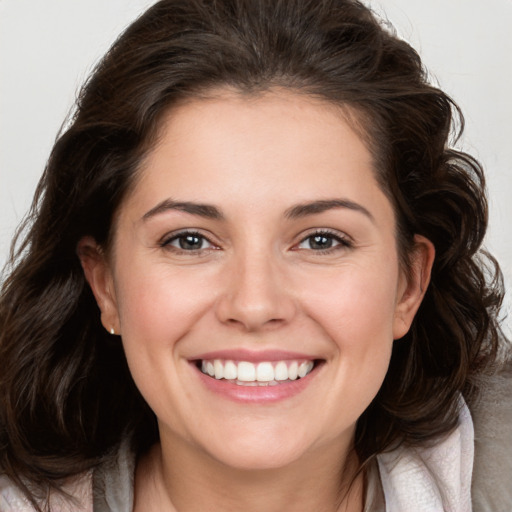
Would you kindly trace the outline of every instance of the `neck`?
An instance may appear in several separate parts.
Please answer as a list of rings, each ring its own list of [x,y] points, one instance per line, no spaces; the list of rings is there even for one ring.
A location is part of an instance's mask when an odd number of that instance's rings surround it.
[[[202,510],[232,512],[243,510],[247,512],[293,510],[297,512],[361,512],[363,508],[363,476],[356,474],[358,461],[356,457],[343,442],[338,443],[335,450],[331,444],[283,467],[266,469],[242,469],[230,467],[212,458],[204,452],[199,452],[182,442],[168,450],[165,444],[155,445],[147,455],[141,458],[137,466],[134,511],[187,512]]]

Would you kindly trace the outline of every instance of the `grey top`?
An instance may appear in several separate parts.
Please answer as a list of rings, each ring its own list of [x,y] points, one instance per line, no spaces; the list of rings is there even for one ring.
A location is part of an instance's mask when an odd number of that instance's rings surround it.
[[[133,509],[133,496],[135,465],[135,455],[130,451],[127,440],[122,444],[118,453],[118,457],[109,465],[104,464],[100,469],[94,472],[93,477],[93,512],[131,512]]]
[[[126,442],[118,452],[118,458],[110,465],[105,465],[93,474],[93,512],[130,512],[133,508],[133,492],[135,465],[135,457],[129,450]],[[368,471],[366,503],[364,512],[386,512],[384,497],[377,464],[373,464]]]

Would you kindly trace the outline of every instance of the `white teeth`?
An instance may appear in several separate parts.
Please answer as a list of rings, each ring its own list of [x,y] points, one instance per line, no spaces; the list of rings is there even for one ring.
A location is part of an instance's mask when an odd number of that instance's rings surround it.
[[[230,380],[236,380],[237,378],[237,366],[231,361],[227,361],[224,366],[224,378]]]
[[[256,380],[256,369],[253,363],[247,362],[239,362],[237,369],[238,370],[237,377],[238,380],[244,382],[251,382]]]
[[[256,364],[245,361],[235,362],[230,360],[226,361],[216,359],[214,360],[202,360],[201,365],[201,371],[206,374],[218,380],[224,379],[232,381],[240,385],[278,385],[279,382],[293,380],[304,377],[310,373],[314,367],[314,362],[310,360],[301,362],[295,361],[263,362]]]
[[[277,363],[277,364],[274,371],[275,375],[275,380],[277,381],[281,381],[288,380],[288,368],[286,364],[287,363],[281,361],[281,362]]]
[[[214,375],[216,380],[222,379],[224,375],[224,367],[221,361],[219,360],[215,360],[214,363]]]
[[[298,363],[296,362],[292,362],[289,367],[288,370],[288,378],[291,380],[296,380],[298,376]]]
[[[256,371],[256,380],[260,382],[269,382],[274,380],[274,369],[271,363],[267,362],[263,362],[258,364]]]
[[[311,361],[307,361],[309,362],[304,362],[299,365],[298,372],[298,376],[301,378],[305,377],[312,369],[313,367],[313,362]]]

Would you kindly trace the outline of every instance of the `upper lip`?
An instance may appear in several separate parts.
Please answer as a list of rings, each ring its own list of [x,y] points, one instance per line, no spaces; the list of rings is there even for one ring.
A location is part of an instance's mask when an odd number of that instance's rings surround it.
[[[268,362],[288,360],[312,360],[319,359],[318,356],[312,356],[307,354],[283,350],[262,350],[258,351],[245,349],[226,349],[206,352],[190,359],[194,361],[199,360],[212,360],[216,359],[223,360],[246,361],[255,363],[260,362]]]

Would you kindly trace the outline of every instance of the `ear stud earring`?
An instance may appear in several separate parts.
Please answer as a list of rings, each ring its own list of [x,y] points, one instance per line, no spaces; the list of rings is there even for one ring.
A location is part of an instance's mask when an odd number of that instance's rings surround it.
[[[110,331],[109,331],[111,335],[115,335],[115,331],[113,327],[111,327]]]

